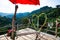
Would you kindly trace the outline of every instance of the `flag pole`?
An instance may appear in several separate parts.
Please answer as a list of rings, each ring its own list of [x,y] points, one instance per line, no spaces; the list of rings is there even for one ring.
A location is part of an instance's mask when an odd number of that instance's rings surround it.
[[[15,35],[16,29],[15,25],[16,19],[16,13],[18,8],[18,4],[17,6],[15,2],[15,10],[14,15],[12,19],[12,37],[11,35],[12,40],[15,40]],[[16,0],[15,1],[16,3]]]

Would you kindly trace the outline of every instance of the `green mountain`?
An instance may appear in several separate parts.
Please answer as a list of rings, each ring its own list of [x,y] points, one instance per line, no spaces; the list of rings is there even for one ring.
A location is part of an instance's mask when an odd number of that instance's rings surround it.
[[[42,14],[40,13],[45,13],[50,21],[51,18],[51,20],[59,17],[60,15],[60,8],[54,8],[46,6],[43,7],[37,10],[33,11],[30,13],[29,12],[23,13],[18,13],[16,14],[17,20],[22,19],[26,17],[26,18],[29,17],[27,18],[32,18],[32,15],[36,14],[37,15]],[[7,15],[9,14],[4,14],[6,16],[2,17],[0,16],[0,27],[3,26],[5,26],[7,24],[11,23],[13,15],[14,14],[11,14]],[[2,15],[2,13],[0,13],[0,15]],[[5,24],[5,22],[6,22],[6,23]],[[2,25],[2,24],[3,24],[4,25]]]

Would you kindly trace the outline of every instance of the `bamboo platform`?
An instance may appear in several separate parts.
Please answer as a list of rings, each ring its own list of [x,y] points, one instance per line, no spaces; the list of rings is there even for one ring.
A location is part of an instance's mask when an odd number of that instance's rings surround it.
[[[17,32],[17,36],[16,36],[15,40],[35,40],[36,38],[36,33],[38,33],[34,30],[29,28],[25,28],[27,29],[24,29],[16,31]],[[55,36],[45,33],[41,32],[40,35],[40,39],[43,40],[60,40],[58,36],[57,39]],[[11,40],[10,37],[7,37],[6,34],[4,35],[0,35],[0,40]]]

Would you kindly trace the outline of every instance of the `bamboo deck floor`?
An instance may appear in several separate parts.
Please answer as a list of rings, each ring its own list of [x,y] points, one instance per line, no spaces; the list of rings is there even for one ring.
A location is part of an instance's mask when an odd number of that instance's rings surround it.
[[[36,36],[36,34],[30,34],[26,35],[20,36],[19,35],[14,39],[16,40],[35,40]],[[43,40],[60,40],[59,37],[57,39],[55,36],[45,33],[41,32],[40,35],[41,36],[40,39]],[[19,31],[18,29],[17,34],[27,33],[32,32],[37,32],[35,30],[28,28],[20,30]],[[3,35],[0,35],[0,40],[11,40],[10,37],[7,37]],[[6,35],[6,34],[5,33],[5,35]]]

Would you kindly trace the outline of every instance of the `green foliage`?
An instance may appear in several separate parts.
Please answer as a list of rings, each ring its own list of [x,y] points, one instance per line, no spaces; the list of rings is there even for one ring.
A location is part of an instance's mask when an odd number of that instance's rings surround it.
[[[48,15],[48,18],[56,18],[60,16],[60,8],[56,8],[52,9],[47,15]]]
[[[0,35],[6,33],[8,29],[8,27],[0,27]]]
[[[27,18],[22,18],[21,21],[22,24],[28,24],[29,23],[29,19]]]
[[[6,16],[2,17],[0,15],[0,27],[7,26],[5,25],[11,24],[11,19],[9,18],[4,17]]]

